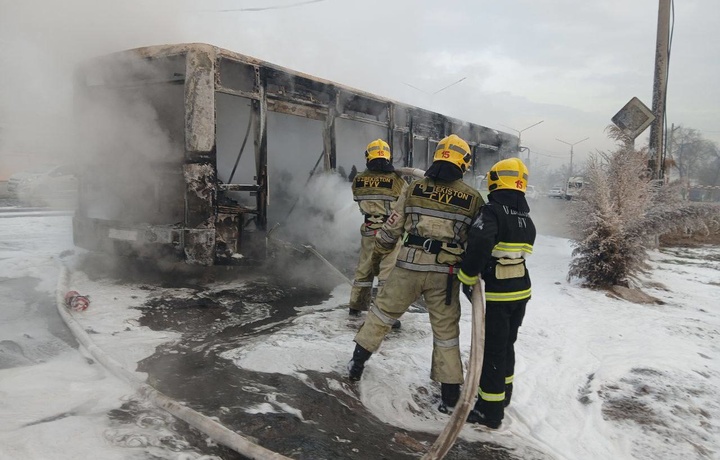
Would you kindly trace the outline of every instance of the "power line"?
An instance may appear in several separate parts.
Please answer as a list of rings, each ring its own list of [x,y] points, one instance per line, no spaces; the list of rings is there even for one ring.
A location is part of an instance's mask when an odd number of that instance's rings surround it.
[[[275,10],[291,8],[322,2],[327,0],[309,0],[307,1],[299,2],[291,4],[283,5],[279,5],[267,7],[259,7],[239,8],[235,9],[213,10],[209,10],[207,11],[222,12],[257,12],[271,10]]]
[[[431,94],[433,95],[437,94],[442,91],[451,87],[465,80],[468,77],[464,77],[459,80],[438,90]]]
[[[429,95],[432,94],[427,92],[426,91],[419,88],[408,83],[404,82],[402,83],[405,84],[405,85],[419,91]]]
[[[403,82],[403,84],[414,89],[431,96],[435,95],[461,82],[465,80],[468,77],[462,77],[462,78],[454,82],[431,93],[406,82]]]

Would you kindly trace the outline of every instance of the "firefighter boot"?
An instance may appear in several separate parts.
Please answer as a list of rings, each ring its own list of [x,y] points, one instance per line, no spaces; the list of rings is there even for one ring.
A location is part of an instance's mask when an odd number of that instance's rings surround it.
[[[349,315],[352,317],[359,317],[363,311],[368,311],[371,304],[371,291],[369,287],[352,286],[349,305]]]
[[[505,392],[504,407],[508,407],[510,403],[512,395],[513,387],[513,385],[514,384],[510,383],[505,385]]]
[[[443,413],[450,413],[457,403],[459,399],[460,393],[460,384],[453,384],[441,383],[441,403],[438,408],[439,411]]]
[[[474,407],[469,414],[467,420],[468,423],[473,423],[483,425],[492,429],[496,429],[499,428],[502,422],[500,420],[489,418],[486,414],[487,410],[483,407],[482,400],[478,399],[475,404]]]
[[[369,359],[372,353],[364,348],[357,343],[352,358],[348,364],[349,378],[352,381],[359,381],[361,377],[364,370],[364,366],[365,362]]]

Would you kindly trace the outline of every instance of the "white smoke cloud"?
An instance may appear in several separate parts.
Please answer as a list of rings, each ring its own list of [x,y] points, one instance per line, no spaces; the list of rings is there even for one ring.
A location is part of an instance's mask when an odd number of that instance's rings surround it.
[[[182,41],[184,2],[159,1],[155,2],[116,2],[81,0],[72,0],[60,2],[33,0],[20,2],[9,0],[0,0],[0,66],[3,76],[3,83],[0,88],[0,159],[6,160],[14,154],[63,161],[75,148],[73,125],[73,73],[78,63],[95,56],[124,49],[169,41]]]

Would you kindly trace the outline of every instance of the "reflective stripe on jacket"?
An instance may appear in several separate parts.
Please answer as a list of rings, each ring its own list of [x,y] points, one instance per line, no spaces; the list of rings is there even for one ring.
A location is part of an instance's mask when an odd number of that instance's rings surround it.
[[[382,225],[391,212],[396,201],[406,188],[407,184],[403,178],[395,172],[375,171],[367,170],[354,176],[352,184],[353,197],[365,217],[365,222],[361,229],[361,235],[366,236],[374,236],[376,232]]]
[[[481,209],[480,214],[474,221],[470,230],[467,251],[462,266],[463,273],[469,276],[481,275],[485,283],[486,300],[494,302],[512,302],[526,299],[531,296],[531,281],[524,259],[532,253],[536,234],[534,223],[527,212],[522,212],[509,206],[493,201],[491,196],[490,202]]]

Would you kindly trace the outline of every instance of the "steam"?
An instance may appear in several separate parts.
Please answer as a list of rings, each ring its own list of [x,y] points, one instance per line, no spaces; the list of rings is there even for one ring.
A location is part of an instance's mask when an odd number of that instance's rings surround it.
[[[350,183],[337,173],[329,172],[316,175],[298,193],[298,201],[291,213],[281,220],[281,225],[277,231],[278,236],[298,244],[311,244],[326,257],[341,268],[348,268],[356,263],[357,252],[360,246],[360,226],[363,220],[357,205],[353,200]]]
[[[364,47],[338,42],[330,49],[325,36],[312,36],[311,29],[338,36],[356,32],[363,21],[378,18],[371,10],[384,6],[374,1],[371,8],[339,2],[311,2],[286,10],[249,12],[258,4],[231,5],[247,11],[222,13],[202,12],[195,2],[162,0],[151,2],[98,2],[91,0],[71,0],[64,2],[0,0],[0,65],[4,74],[0,91],[0,168],[13,159],[92,165],[103,159],[103,166],[135,180],[111,185],[109,196],[99,196],[91,217],[122,217],[136,211],[131,204],[148,197],[178,195],[172,187],[161,187],[151,169],[140,166],[173,158],[180,147],[172,142],[173,128],[158,122],[160,114],[177,95],[160,93],[152,104],[126,94],[102,94],[104,105],[85,104],[81,112],[75,112],[73,73],[77,64],[95,56],[145,45],[199,41],[210,43],[366,90],[491,126],[498,114],[486,111],[494,106],[482,90],[469,98],[460,88],[481,85],[485,69],[440,59],[411,48],[417,39],[435,51],[435,37],[429,43],[422,32],[426,14],[415,8],[402,12],[403,21],[379,34],[366,34]],[[322,163],[308,183],[312,167],[322,152],[322,122],[278,115],[270,113],[268,123],[268,153],[270,188],[270,226],[281,221],[297,199],[297,206],[282,228],[298,242],[314,244],[325,252],[342,254],[358,245],[361,216],[351,196],[349,183],[341,177],[353,168],[364,170],[363,150],[369,141],[387,136],[383,128],[339,119],[337,123],[338,175],[316,174],[324,168]],[[247,101],[227,103],[218,97],[218,167],[220,180],[228,180],[250,116]],[[446,90],[431,101],[401,83],[413,75],[412,82],[433,87],[454,81],[479,68],[463,84]],[[252,183],[255,173],[251,141],[246,147],[233,182]],[[236,104],[243,116],[228,123],[223,116],[223,104]],[[150,213],[166,224],[180,217],[162,214],[162,207]],[[407,52],[378,56],[377,49],[388,50],[388,43]],[[254,198],[249,193],[233,195],[239,202],[253,204]],[[303,37],[288,48],[288,37]],[[73,122],[77,114],[82,119],[77,131]],[[306,21],[322,23],[323,27],[311,28]],[[393,148],[396,160],[402,156],[396,144]],[[383,21],[390,21],[395,13],[389,11]],[[105,68],[106,73],[125,71]],[[133,67],[130,72],[147,72]]]
[[[73,120],[73,73],[78,63],[95,56],[148,44],[183,40],[181,11],[187,11],[183,6],[184,2],[172,2],[165,0],[154,2],[97,2],[90,0],[72,0],[61,2],[0,0],[0,66],[4,80],[0,88],[0,165],[16,171],[31,162],[62,163],[75,162],[77,149]],[[85,125],[87,131],[93,130],[95,126]]]

